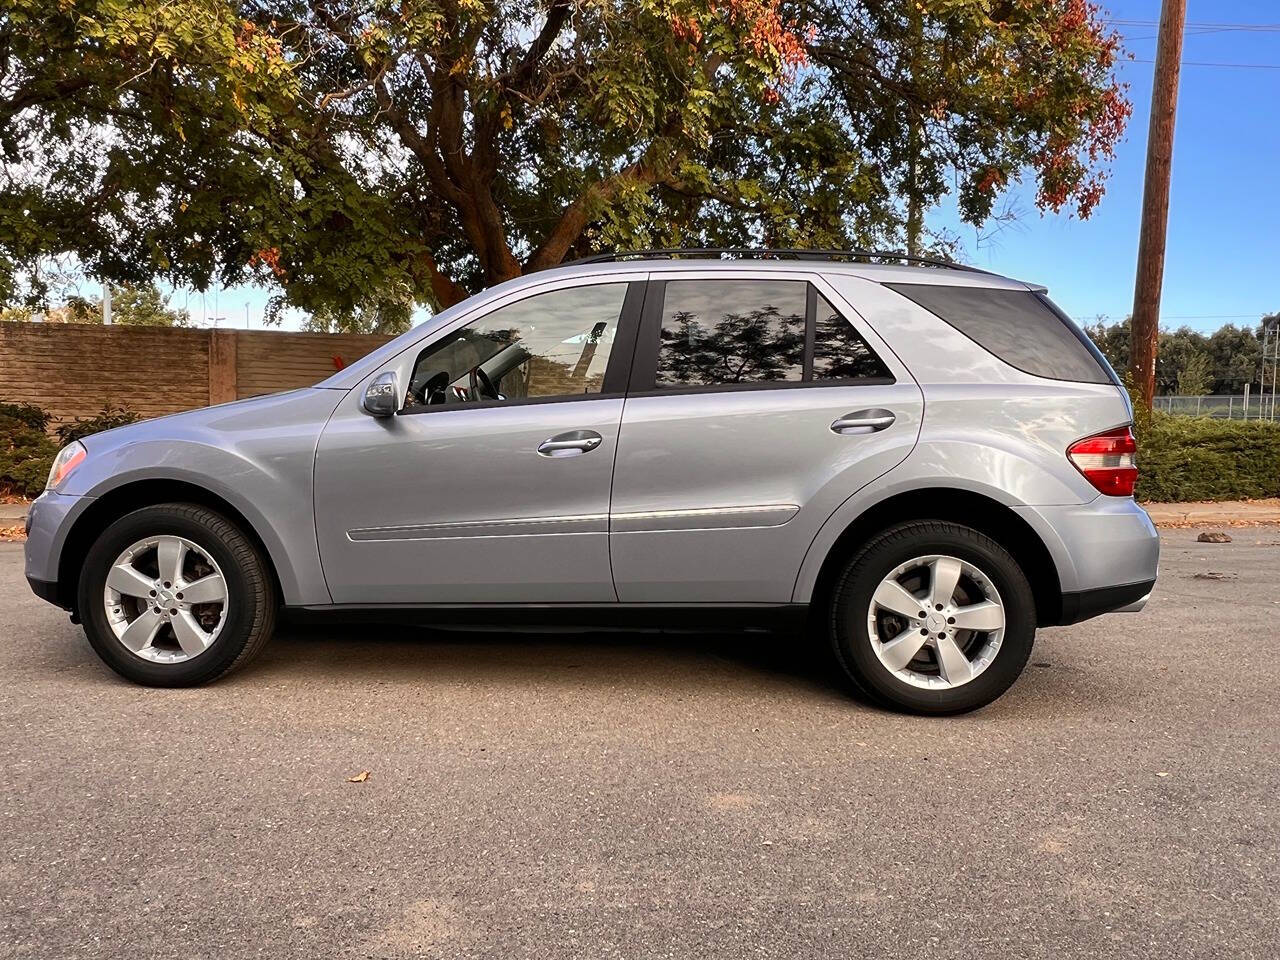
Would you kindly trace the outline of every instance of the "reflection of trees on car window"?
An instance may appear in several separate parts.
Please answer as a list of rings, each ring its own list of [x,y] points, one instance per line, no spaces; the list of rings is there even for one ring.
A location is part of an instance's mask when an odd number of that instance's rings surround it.
[[[664,320],[657,378],[658,384],[689,384],[693,385],[788,380],[800,380],[803,368],[804,334],[804,313],[784,313],[776,306],[767,304],[746,312],[725,312],[711,326],[703,324],[696,313],[686,310],[677,311]]]
[[[818,296],[813,365],[813,379],[860,379],[889,377],[890,373],[850,323],[833,308],[823,297]]]

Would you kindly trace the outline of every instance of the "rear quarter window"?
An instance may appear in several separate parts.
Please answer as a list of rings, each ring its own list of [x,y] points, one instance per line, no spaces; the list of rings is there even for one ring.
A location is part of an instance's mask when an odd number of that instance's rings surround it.
[[[1005,362],[1026,373],[1051,379],[1093,383],[1113,383],[1112,376],[1085,344],[1078,333],[1036,293],[1029,291],[923,284],[885,284],[892,289],[928,310]]]

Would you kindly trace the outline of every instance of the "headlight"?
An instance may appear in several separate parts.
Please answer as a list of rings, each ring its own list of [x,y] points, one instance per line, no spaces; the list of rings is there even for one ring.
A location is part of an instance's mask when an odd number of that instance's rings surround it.
[[[46,485],[46,490],[55,490],[62,482],[87,455],[85,447],[78,441],[74,441],[61,449],[54,459]]]

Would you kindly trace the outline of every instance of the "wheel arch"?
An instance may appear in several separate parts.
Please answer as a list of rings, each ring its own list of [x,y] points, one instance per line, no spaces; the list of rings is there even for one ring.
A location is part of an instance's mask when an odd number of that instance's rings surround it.
[[[1062,592],[1059,574],[1049,548],[1030,524],[1013,509],[993,498],[975,491],[948,487],[927,487],[898,492],[868,506],[842,528],[818,563],[813,551],[806,557],[797,581],[795,600],[809,603],[816,608],[826,603],[836,576],[855,549],[872,535],[897,523],[909,520],[941,520],[969,526],[991,537],[1011,552],[1018,560],[1029,580],[1035,598],[1038,625],[1057,624],[1062,614]]]
[[[96,539],[116,520],[137,509],[161,503],[194,503],[216,511],[238,526],[253,542],[265,558],[278,597],[284,596],[278,560],[255,524],[231,501],[204,486],[184,480],[169,478],[154,478],[127,482],[94,498],[90,505],[76,518],[65,538],[60,551],[58,571],[58,603],[71,610],[75,606],[79,573],[77,568]]]

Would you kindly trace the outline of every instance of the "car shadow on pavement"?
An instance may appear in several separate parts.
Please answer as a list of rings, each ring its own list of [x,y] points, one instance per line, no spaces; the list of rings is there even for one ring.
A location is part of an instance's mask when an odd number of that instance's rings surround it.
[[[537,691],[558,691],[598,699],[720,697],[775,701],[885,713],[846,683],[822,640],[797,633],[603,632],[523,632],[391,626],[289,625],[280,632],[251,666],[219,683],[277,688],[391,686],[411,686],[442,691],[466,687],[487,687],[495,697],[520,699]],[[1038,717],[1056,720],[1099,712],[1109,714],[1133,701],[1135,692],[1122,676],[1085,669],[1069,657],[1069,644],[1038,649],[1022,678],[1004,696],[978,713],[990,720],[1022,723]]]
[[[509,630],[439,629],[398,625],[290,625],[284,626],[257,661],[243,673],[244,681],[292,674],[335,681],[489,683],[590,684],[660,685],[666,688],[791,689],[808,696],[819,693],[842,699],[850,695],[823,645],[798,633],[741,633],[582,631],[513,632]]]

